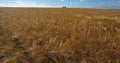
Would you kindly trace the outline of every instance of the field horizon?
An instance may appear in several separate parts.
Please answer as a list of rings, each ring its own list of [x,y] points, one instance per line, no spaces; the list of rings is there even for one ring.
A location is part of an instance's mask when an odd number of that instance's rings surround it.
[[[23,9],[21,8],[26,9],[65,9],[63,7],[65,6],[61,7],[0,7],[1,9],[4,8],[15,8],[20,9],[18,8]],[[84,8],[80,7],[82,8],[72,7],[66,7],[66,9],[90,9],[103,10],[120,10],[120,9],[110,9],[98,8]]]

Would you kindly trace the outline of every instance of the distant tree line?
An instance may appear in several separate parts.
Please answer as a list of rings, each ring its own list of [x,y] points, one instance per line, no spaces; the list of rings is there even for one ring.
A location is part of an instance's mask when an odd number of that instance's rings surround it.
[[[61,8],[68,8],[65,6],[63,7]]]

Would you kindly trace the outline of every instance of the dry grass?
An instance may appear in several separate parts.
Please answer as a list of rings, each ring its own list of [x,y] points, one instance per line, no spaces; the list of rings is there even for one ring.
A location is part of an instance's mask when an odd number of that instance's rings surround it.
[[[15,9],[9,8],[1,8],[0,11],[0,63],[120,63],[120,11],[118,10],[108,10],[88,9],[34,9],[24,9],[20,8],[22,9],[13,8]]]

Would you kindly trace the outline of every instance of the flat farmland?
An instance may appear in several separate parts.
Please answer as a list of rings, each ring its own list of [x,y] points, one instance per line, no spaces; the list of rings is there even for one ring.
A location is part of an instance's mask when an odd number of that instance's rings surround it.
[[[120,10],[112,10],[94,9],[80,8],[82,9],[70,8],[0,8],[0,63],[120,63]]]

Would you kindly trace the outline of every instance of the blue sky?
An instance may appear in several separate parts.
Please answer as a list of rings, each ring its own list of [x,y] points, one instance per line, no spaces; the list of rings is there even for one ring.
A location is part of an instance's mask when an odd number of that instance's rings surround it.
[[[0,7],[60,7],[64,6],[78,8],[99,8],[114,9],[120,9],[120,0],[0,0]]]

